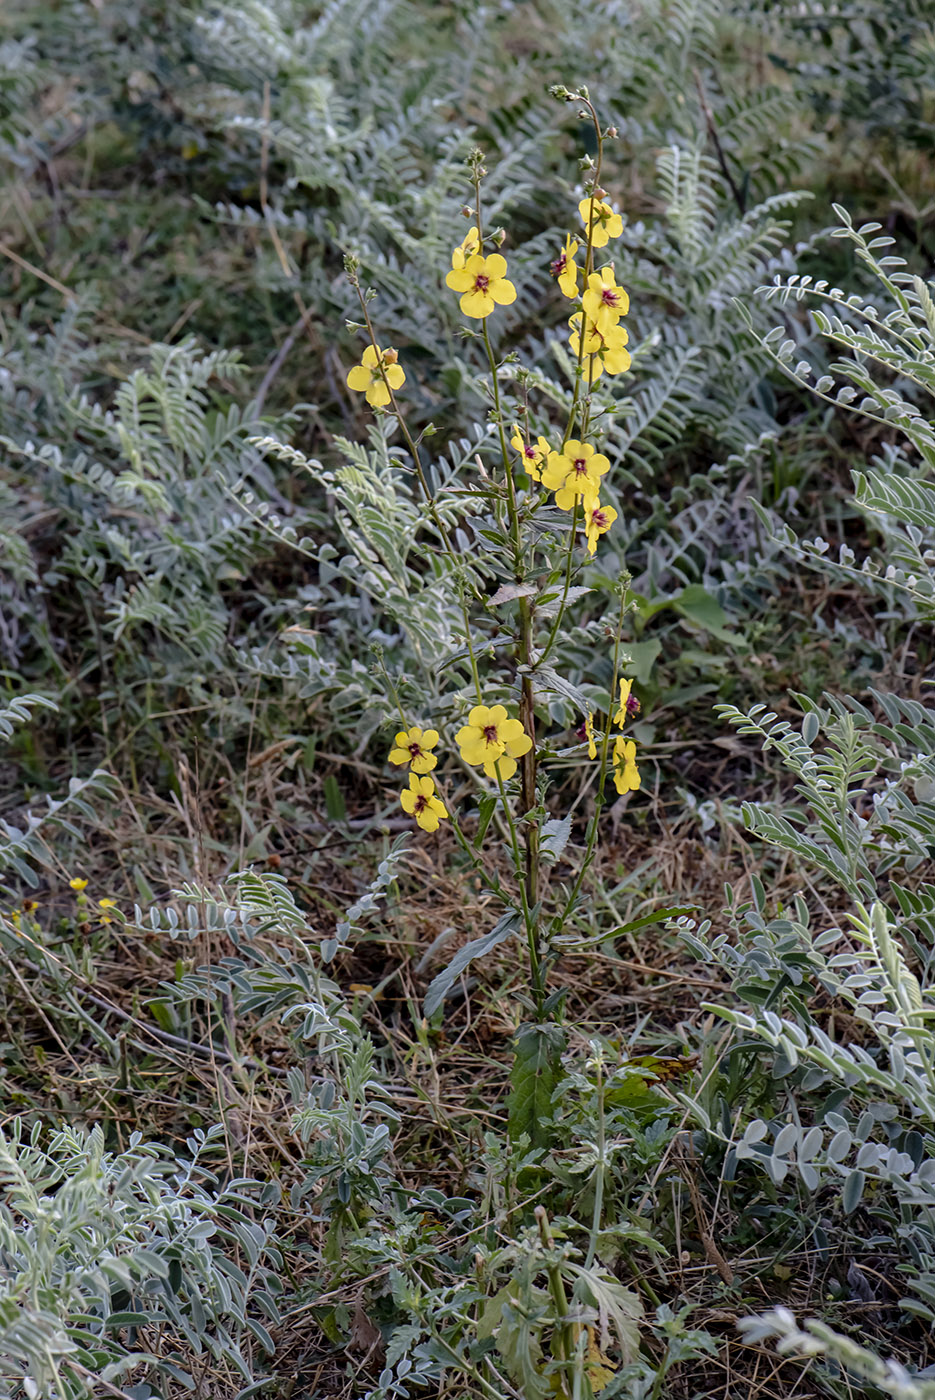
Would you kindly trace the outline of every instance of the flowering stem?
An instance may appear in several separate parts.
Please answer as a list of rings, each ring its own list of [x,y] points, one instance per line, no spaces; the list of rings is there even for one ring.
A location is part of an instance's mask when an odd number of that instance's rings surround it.
[[[597,152],[589,209],[588,230],[583,281],[586,290],[588,278],[593,269],[594,189],[599,188],[602,168],[603,144],[603,135],[595,108],[588,98],[579,96],[575,99],[583,102],[590,114],[595,129]],[[579,405],[585,342],[586,338],[586,317],[582,306],[579,340],[578,359],[572,403],[568,422],[562,444],[562,452],[573,431]],[[589,395],[593,380],[593,360],[592,362],[592,378],[589,382]]]
[[[612,723],[612,714],[618,682],[620,641],[629,592],[625,587],[621,594],[621,603],[614,645],[612,682],[607,719],[602,738],[599,760],[599,773],[597,790],[595,796],[595,808],[589,826],[587,843],[583,861],[560,918],[560,923],[564,924],[574,909],[585,877],[592,861],[597,838],[600,815],[604,804],[604,789],[607,776],[607,759],[610,743]]]
[[[516,849],[517,872],[529,945],[531,970],[538,1014],[541,1018],[544,993],[538,949],[539,935],[537,907],[539,878],[539,827],[533,814],[537,799],[537,761],[533,682],[529,671],[533,658],[533,609],[528,598],[522,595],[518,600],[519,616],[519,658],[524,670],[521,680],[520,718],[525,732],[532,741],[530,749],[521,759],[522,800],[525,817],[524,836],[525,860],[523,869]],[[504,424],[496,358],[491,343],[487,323],[485,318],[482,323],[483,338],[491,376],[491,388],[507,493],[516,583],[523,583],[524,569],[521,527],[513,468],[508,449]],[[480,164],[474,166],[475,205],[479,245],[483,246],[480,188]],[[515,839],[515,826],[510,812],[510,825]]]
[[[532,987],[535,1000],[537,1017],[542,1020],[545,990],[538,944],[538,918],[534,916],[527,897],[526,883],[523,878],[523,864],[514,817],[509,804],[503,781],[497,769],[497,781],[502,803],[507,819],[514,862],[528,944]],[[529,847],[527,839],[526,852],[528,861]]]
[[[573,568],[574,550],[578,519],[579,502],[576,498],[573,510],[566,564],[563,593],[555,619],[544,648],[537,658],[537,666],[544,664],[556,640],[566,608]]]

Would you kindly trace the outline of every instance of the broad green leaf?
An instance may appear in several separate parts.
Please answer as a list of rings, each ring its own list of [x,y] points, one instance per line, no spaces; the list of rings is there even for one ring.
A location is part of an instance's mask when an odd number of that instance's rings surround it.
[[[515,1055],[510,1075],[511,1089],[508,1102],[508,1128],[510,1137],[515,1141],[525,1134],[532,1148],[549,1146],[551,1140],[552,1098],[560,1073],[562,1052],[565,1046],[565,1035],[561,1028],[553,1024],[543,1025],[529,1024],[521,1027],[517,1033]]]

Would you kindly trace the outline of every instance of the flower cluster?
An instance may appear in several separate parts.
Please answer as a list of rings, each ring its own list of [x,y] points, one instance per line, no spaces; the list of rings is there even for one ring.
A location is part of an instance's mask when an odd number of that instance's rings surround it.
[[[505,706],[497,704],[491,707],[476,705],[469,712],[467,723],[460,728],[455,736],[463,760],[472,766],[483,767],[486,776],[499,782],[509,780],[517,772],[517,760],[530,751],[533,742],[519,720],[509,716]],[[400,794],[400,802],[405,812],[413,817],[423,830],[433,833],[449,814],[442,800],[437,796],[434,780],[428,775],[437,765],[437,755],[431,752],[439,740],[438,730],[413,727],[398,732],[388,758],[395,766],[409,766],[409,787]]]
[[[389,754],[389,761],[397,766],[409,765],[409,787],[400,793],[400,803],[407,814],[413,816],[420,828],[429,832],[436,831],[441,820],[449,816],[442,801],[437,797],[434,780],[427,775],[437,766],[437,756],[431,751],[439,741],[438,730],[413,727],[397,732],[393,747]]]

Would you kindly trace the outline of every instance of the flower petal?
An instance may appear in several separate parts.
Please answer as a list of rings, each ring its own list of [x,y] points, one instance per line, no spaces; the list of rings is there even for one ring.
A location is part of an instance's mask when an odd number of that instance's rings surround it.
[[[349,388],[356,392],[364,392],[370,387],[372,376],[370,371],[361,365],[355,365],[349,372],[346,379],[346,382]]]
[[[446,277],[446,285],[451,289],[459,293],[465,292],[474,286],[475,276],[468,272],[467,266],[450,271]]]
[[[502,305],[512,304],[516,299],[516,290],[514,284],[507,279],[501,278],[490,283],[489,292],[495,303]]]

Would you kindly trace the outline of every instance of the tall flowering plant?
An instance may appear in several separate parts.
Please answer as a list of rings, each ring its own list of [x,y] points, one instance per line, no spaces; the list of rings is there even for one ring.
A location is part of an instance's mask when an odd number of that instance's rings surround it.
[[[567,235],[550,268],[561,295],[571,303],[567,326],[573,377],[565,422],[556,422],[530,392],[530,378],[513,356],[497,357],[489,323],[518,298],[502,248],[507,235],[487,227],[483,199],[484,166],[479,151],[471,156],[471,227],[452,254],[445,280],[486,359],[491,437],[478,458],[480,486],[500,530],[474,532],[472,549],[490,554],[491,571],[503,581],[493,600],[483,593],[442,499],[431,489],[423,451],[406,418],[405,376],[395,347],[383,348],[369,309],[375,294],[360,287],[358,262],[348,257],[345,267],[360,302],[365,346],[346,383],[377,411],[394,415],[412,461],[436,551],[457,583],[464,646],[456,676],[452,723],[442,715],[410,712],[392,675],[384,676],[400,721],[387,758],[405,773],[400,805],[424,833],[447,827],[505,909],[498,926],[461,953],[430,987],[425,1010],[433,1011],[466,961],[518,932],[527,947],[529,1009],[539,1027],[560,1020],[560,997],[549,992],[548,973],[557,956],[556,941],[576,906],[596,847],[600,814],[610,782],[621,795],[641,787],[635,747],[625,728],[638,707],[620,641],[627,608],[627,578],[618,580],[618,614],[613,628],[611,701],[603,717],[585,709],[574,753],[598,765],[594,807],[575,879],[551,908],[543,907],[542,866],[558,857],[572,823],[552,816],[546,806],[548,757],[556,748],[545,727],[542,695],[556,675],[550,666],[577,592],[573,582],[617,521],[617,512],[600,496],[613,465],[602,449],[602,421],[592,397],[596,380],[628,371],[627,292],[617,283],[612,249],[624,226],[601,184],[605,140],[617,133],[603,128],[586,90],[555,89],[593,123],[596,142],[574,231]],[[485,623],[491,601],[513,613],[512,646],[492,646]],[[505,834],[510,876],[482,855],[490,826]],[[455,768],[468,775],[475,800],[458,803],[452,795]]]

